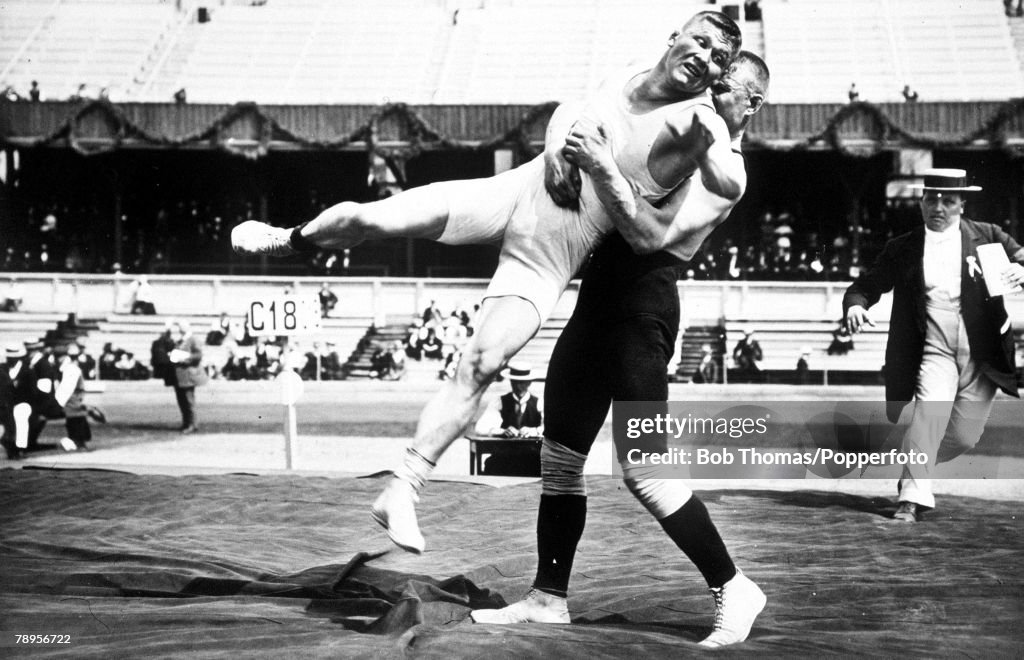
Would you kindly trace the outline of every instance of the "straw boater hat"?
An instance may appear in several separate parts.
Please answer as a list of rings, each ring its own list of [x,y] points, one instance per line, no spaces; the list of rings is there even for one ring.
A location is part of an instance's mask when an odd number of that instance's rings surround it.
[[[967,186],[967,170],[959,169],[946,168],[942,169],[929,169],[922,172],[923,183],[908,185],[910,189],[929,191],[927,190],[942,192],[975,192],[983,190],[978,186]]]
[[[23,358],[28,354],[23,344],[14,343],[10,343],[5,346],[5,354],[6,358],[11,359]]]
[[[531,365],[524,362],[520,362],[518,363],[510,363],[508,368],[503,372],[503,377],[512,381],[533,381],[534,379],[532,372]]]

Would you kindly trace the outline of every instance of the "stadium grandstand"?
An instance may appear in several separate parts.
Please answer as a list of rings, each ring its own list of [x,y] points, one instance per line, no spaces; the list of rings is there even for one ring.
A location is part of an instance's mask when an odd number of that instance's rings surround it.
[[[1024,245],[1024,0],[0,0],[0,436],[0,645],[14,658],[521,658],[598,659],[700,657],[720,643],[730,658],[1024,658],[1024,400],[1012,397],[1011,325],[1020,387],[1024,388],[1024,291],[992,296],[988,263],[963,248],[978,236],[1004,238],[988,225],[960,223],[962,242],[935,240],[920,261],[887,260],[901,297],[928,273],[931,299],[915,294],[912,323],[890,295],[844,319],[843,296],[891,239],[922,225],[922,209],[956,209],[963,190],[968,218],[995,224]],[[506,363],[501,359],[533,329],[529,272],[497,303],[481,302],[499,260],[498,248],[392,238],[281,257],[253,256],[324,244],[290,229],[345,201],[376,202],[434,182],[498,175],[536,159],[557,104],[587,97],[610,75],[634,74],[617,99],[627,111],[650,104],[643,130],[692,101],[659,70],[637,73],[671,49],[675,82],[698,77],[686,59],[725,34],[715,20],[683,24],[699,10],[719,10],[737,21],[746,47],[771,68],[770,95],[743,134],[746,192],[689,262],[633,255],[612,235],[529,342]],[[750,110],[760,75],[740,66],[715,91]],[[918,405],[892,406],[894,380],[919,374]],[[645,173],[681,166],[680,152],[655,149],[652,137]],[[426,196],[408,195],[371,209],[415,208]],[[681,318],[666,376],[663,357],[676,311]],[[891,329],[904,358],[884,366]],[[942,180],[937,169],[966,169],[968,182]],[[508,236],[532,221],[519,205]],[[1024,283],[1024,265],[994,268]],[[526,198],[544,208],[537,178]]]
[[[348,251],[275,262],[234,256],[227,241],[232,227],[248,218],[292,226],[343,199],[370,200],[434,180],[486,176],[524,161],[541,148],[545,123],[556,103],[581,97],[618,66],[656,59],[674,22],[710,4],[701,0],[634,2],[623,0],[263,0],[7,0],[0,5],[0,138],[3,285],[22,291],[18,315],[0,316],[4,338],[39,339],[66,313],[84,320],[90,350],[108,343],[142,351],[155,326],[128,316],[124,294],[135,275],[148,273],[158,296],[158,321],[183,314],[206,326],[222,312],[244,319],[245,300],[261,291],[314,290],[327,280],[342,298],[318,346],[332,340],[352,375],[368,373],[368,353],[401,336],[430,299],[440,299],[447,312],[473,308],[497,259],[493,248],[444,246],[419,240],[375,240]],[[760,326],[767,369],[784,382],[803,345],[814,347],[819,382],[854,380],[877,383],[884,329],[846,356],[825,356],[845,284],[873,259],[886,239],[919,221],[907,187],[925,166],[965,166],[986,192],[970,210],[1021,238],[1024,120],[1024,20],[997,0],[725,0],[716,6],[740,21],[746,47],[766,57],[774,76],[768,105],[754,121],[744,145],[751,186],[729,221],[712,236],[679,283],[686,323],[677,357],[679,377],[686,381],[702,344],[711,341],[722,360],[744,326]],[[573,290],[527,352],[541,366],[572,306]]]

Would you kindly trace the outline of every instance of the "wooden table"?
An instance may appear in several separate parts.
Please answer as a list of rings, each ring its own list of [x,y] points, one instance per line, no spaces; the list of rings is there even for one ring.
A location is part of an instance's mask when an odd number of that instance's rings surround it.
[[[484,455],[489,455],[505,449],[513,449],[531,444],[539,450],[543,438],[509,438],[500,436],[480,435],[466,435],[470,449],[469,455],[470,469],[470,475],[476,475],[482,473]]]

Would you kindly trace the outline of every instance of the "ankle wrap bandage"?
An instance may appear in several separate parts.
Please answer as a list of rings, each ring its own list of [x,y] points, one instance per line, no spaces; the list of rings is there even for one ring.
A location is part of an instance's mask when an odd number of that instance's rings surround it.
[[[623,472],[623,481],[627,487],[633,494],[657,520],[661,520],[678,511],[692,497],[692,491],[679,479],[652,478],[652,475],[665,471],[662,466],[652,465],[639,466],[620,462]]]
[[[305,222],[295,227],[290,234],[289,243],[292,248],[298,252],[303,253],[310,253],[317,252],[320,248],[315,244],[302,236],[301,231],[309,222]]]
[[[409,447],[402,465],[393,473],[395,477],[411,484],[417,492],[424,486],[436,464],[422,456],[421,454],[411,447]]]
[[[542,495],[587,495],[583,471],[587,456],[570,449],[559,443],[545,437],[542,442],[541,459]]]

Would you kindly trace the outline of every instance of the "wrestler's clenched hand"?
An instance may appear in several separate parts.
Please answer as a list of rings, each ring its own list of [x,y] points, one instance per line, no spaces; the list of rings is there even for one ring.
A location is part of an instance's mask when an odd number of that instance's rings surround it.
[[[615,167],[610,141],[606,130],[601,124],[589,119],[581,119],[574,124],[566,138],[562,153],[567,161],[585,172],[592,173],[596,170],[612,171]]]
[[[544,184],[549,195],[556,205],[565,208],[577,208],[581,185],[580,172],[578,167],[570,163],[561,152],[561,150],[545,151],[545,161]]]

